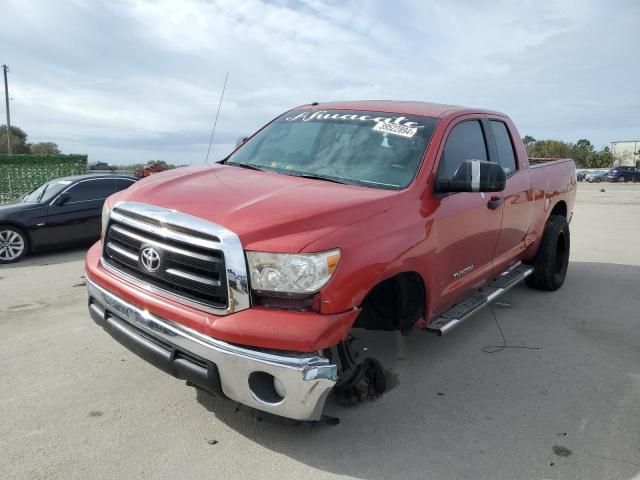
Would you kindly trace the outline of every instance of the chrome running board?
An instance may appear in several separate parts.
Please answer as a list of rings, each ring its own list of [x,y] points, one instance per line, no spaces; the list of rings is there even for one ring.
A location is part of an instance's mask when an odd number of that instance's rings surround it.
[[[494,279],[490,285],[480,290],[476,291],[438,316],[427,326],[427,330],[442,336],[469,318],[480,309],[490,303],[513,287],[520,283],[533,272],[533,268],[527,265],[518,263]]]

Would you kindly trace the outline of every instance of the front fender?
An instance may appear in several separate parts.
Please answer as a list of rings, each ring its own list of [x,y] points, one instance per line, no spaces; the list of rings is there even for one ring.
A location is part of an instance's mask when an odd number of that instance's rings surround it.
[[[333,277],[320,293],[321,313],[326,314],[342,312],[359,307],[370,290],[379,283],[400,273],[413,271],[419,274],[427,286],[426,267],[423,260],[429,247],[427,241],[431,223],[417,214],[412,217],[404,207],[386,211],[339,230],[308,245],[304,250],[309,252],[340,248],[342,253],[340,263]]]

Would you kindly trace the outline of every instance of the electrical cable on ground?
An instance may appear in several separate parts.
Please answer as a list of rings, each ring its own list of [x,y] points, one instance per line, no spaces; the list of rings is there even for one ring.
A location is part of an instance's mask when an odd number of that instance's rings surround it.
[[[505,337],[492,305],[490,304],[488,305],[502,340],[502,345],[489,345],[482,348],[485,353],[491,354],[500,352],[508,348],[515,349],[540,350],[542,347],[534,347],[522,345],[507,345]]]

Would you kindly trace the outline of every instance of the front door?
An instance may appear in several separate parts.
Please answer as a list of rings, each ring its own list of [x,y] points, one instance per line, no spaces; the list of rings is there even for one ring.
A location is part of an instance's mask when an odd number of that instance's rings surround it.
[[[83,180],[71,186],[66,192],[70,194],[69,200],[62,205],[55,205],[55,200],[49,208],[49,224],[51,244],[62,244],[98,240],[100,233],[100,220],[102,207],[106,198],[114,192],[114,179],[91,179]]]
[[[430,297],[434,299],[433,312],[440,311],[464,297],[471,289],[480,287],[492,271],[493,257],[500,233],[502,218],[501,193],[460,192],[436,195],[439,200],[439,205],[435,213],[432,232],[436,240],[437,257],[433,267],[437,269],[435,292]],[[486,127],[476,115],[457,122],[449,129],[438,163],[436,175],[436,184],[439,179],[451,179],[460,165],[468,159],[489,161]]]

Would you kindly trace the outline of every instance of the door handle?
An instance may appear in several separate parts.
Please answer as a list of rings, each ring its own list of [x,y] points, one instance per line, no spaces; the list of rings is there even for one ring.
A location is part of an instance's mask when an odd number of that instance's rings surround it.
[[[497,209],[500,205],[502,205],[504,201],[502,197],[496,196],[492,196],[488,202],[487,205],[489,209],[493,210]]]

